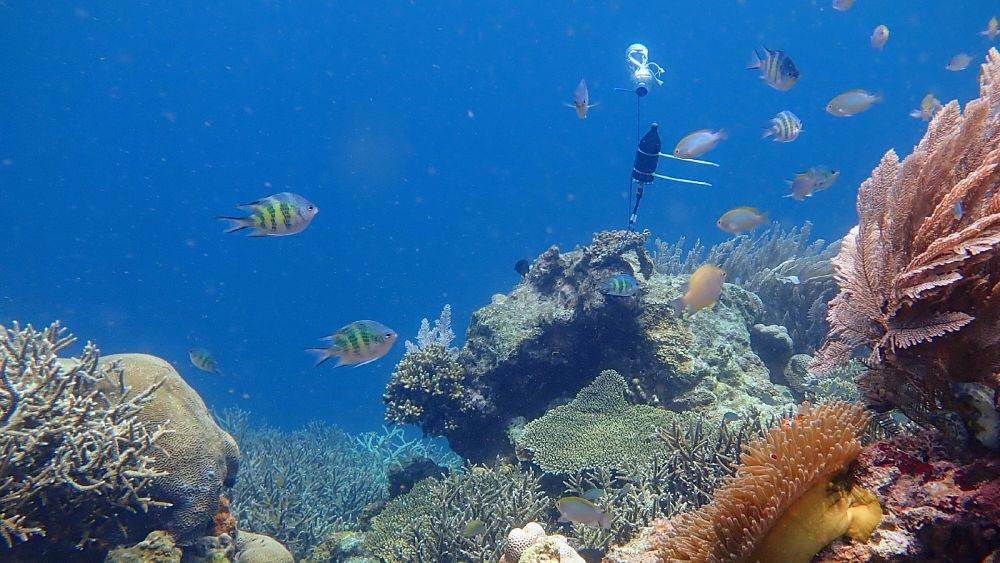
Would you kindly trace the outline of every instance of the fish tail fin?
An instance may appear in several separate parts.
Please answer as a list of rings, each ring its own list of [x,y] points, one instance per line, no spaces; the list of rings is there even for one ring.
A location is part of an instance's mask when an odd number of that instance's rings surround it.
[[[774,135],[774,130],[773,128],[769,128],[767,129],[763,129],[762,132],[762,139],[766,139]]]
[[[884,98],[883,92],[881,91],[877,91],[874,96],[873,100],[876,104],[877,103],[883,102]]]
[[[333,348],[307,348],[306,351],[314,355],[316,360],[314,367],[317,367],[324,363],[331,358],[339,356],[339,351]],[[343,363],[341,358],[335,367],[339,367]]]
[[[612,527],[612,523],[610,515],[606,513],[602,513],[598,521],[599,526],[604,529],[609,529]]]
[[[252,227],[252,226],[247,218],[243,218],[223,216],[219,216],[217,219],[225,221],[229,223],[224,233],[231,233]]]
[[[747,70],[758,70],[762,68],[762,59],[756,47],[750,59],[747,64]]]
[[[724,129],[719,129],[716,133],[716,135],[719,140],[723,140],[728,139],[728,133],[729,132]]]

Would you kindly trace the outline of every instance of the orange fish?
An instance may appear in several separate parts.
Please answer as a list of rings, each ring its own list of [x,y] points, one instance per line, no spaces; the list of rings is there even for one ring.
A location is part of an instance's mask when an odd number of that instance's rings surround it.
[[[693,314],[704,308],[714,306],[720,297],[726,277],[726,272],[716,266],[709,264],[703,264],[691,276],[686,286],[685,294],[672,302],[673,309],[679,314],[686,312]]]
[[[589,109],[596,106],[598,104],[589,104],[589,92],[585,80],[582,78],[574,93],[574,100],[572,104],[567,103],[566,106],[575,109],[580,120],[586,119],[587,115]]]

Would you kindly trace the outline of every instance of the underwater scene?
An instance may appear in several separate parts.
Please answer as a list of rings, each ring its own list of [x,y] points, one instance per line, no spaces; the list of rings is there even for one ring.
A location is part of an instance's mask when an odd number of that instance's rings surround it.
[[[982,0],[957,2],[846,0],[708,0],[697,2],[314,1],[38,2],[0,0],[0,199],[5,205],[0,262],[0,562],[217,563],[331,563],[1000,562],[1000,5]]]

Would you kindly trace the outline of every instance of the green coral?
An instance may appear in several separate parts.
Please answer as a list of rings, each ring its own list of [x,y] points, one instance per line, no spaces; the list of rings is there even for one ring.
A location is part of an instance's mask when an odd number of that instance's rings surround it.
[[[441,435],[457,428],[459,415],[466,411],[466,371],[456,358],[454,353],[444,345],[435,343],[409,350],[398,363],[384,395],[384,401],[387,407],[385,419],[402,424],[419,423],[428,434]]]
[[[531,452],[533,461],[548,473],[566,473],[589,468],[612,468],[633,467],[647,463],[656,452],[662,449],[662,442],[652,438],[658,429],[671,424],[677,415],[663,409],[646,405],[631,405],[625,400],[626,382],[620,374],[610,369],[601,373],[593,382],[578,393],[575,399],[568,404],[551,409],[540,418],[529,422],[516,445]]]
[[[461,474],[454,473],[441,480],[429,478],[417,483],[411,491],[390,501],[382,512],[374,518],[365,540],[369,552],[387,563],[418,562],[452,563],[472,561],[498,561],[508,530],[542,518],[552,507],[551,501],[541,492],[539,476],[531,472],[521,472],[509,466],[491,468],[476,466]],[[469,537],[463,535],[464,527],[473,519],[485,522],[485,533]]]

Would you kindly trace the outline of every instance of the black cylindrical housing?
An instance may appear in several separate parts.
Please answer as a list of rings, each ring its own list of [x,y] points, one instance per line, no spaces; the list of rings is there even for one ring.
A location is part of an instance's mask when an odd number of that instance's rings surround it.
[[[641,139],[635,156],[632,177],[635,181],[641,184],[648,184],[653,182],[656,169],[661,148],[661,141],[657,132],[658,124],[652,123],[650,130]]]

